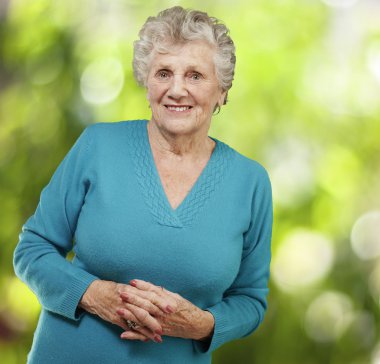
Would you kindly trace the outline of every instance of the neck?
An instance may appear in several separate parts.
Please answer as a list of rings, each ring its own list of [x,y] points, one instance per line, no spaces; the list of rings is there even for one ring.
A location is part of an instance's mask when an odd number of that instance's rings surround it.
[[[154,121],[150,120],[148,123],[147,127],[149,139],[151,146],[155,151],[159,153],[161,157],[171,158],[177,161],[181,161],[188,160],[197,161],[201,159],[208,158],[212,153],[216,143],[210,138],[208,137],[207,132],[199,132],[198,134],[188,135],[174,135],[165,131],[165,130],[160,129]]]

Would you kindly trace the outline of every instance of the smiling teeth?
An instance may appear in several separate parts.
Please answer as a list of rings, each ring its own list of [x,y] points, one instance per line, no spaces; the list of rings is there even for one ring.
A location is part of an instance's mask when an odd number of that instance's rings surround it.
[[[189,106],[185,107],[178,107],[168,106],[167,108],[172,111],[184,111],[190,109],[190,107]]]

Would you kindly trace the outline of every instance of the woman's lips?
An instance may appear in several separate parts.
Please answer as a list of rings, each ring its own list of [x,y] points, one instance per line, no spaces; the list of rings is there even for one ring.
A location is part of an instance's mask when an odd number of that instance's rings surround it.
[[[185,105],[180,105],[182,106],[174,105],[165,105],[165,106],[169,111],[178,112],[185,112],[191,109],[192,107],[193,106]]]

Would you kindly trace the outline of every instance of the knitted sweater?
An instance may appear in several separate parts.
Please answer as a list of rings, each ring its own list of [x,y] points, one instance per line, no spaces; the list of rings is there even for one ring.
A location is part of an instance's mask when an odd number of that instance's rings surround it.
[[[212,352],[226,342],[249,335],[260,325],[267,307],[267,302],[272,222],[272,203],[270,182],[266,171],[260,164],[242,155],[224,143],[214,138],[216,145],[206,166],[186,197],[175,210],[171,207],[164,192],[151,150],[147,130],[147,120],[98,123],[86,127],[42,191],[36,211],[23,225],[14,255],[15,272],[34,292],[43,306],[28,359],[28,363],[100,363],[210,363]],[[181,295],[199,307],[212,313],[215,319],[214,333],[209,342],[165,336],[162,343],[123,340],[119,336],[123,329],[76,308],[89,283],[97,279],[126,283],[135,278],[146,280]],[[75,254],[72,262],[65,258],[72,248]]]

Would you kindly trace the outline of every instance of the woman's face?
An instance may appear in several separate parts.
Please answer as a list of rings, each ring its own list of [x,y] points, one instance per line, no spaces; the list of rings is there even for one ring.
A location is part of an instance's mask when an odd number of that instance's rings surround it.
[[[160,128],[164,128],[168,133],[176,135],[181,134],[195,134],[200,131],[207,132],[209,128],[213,112],[216,104],[222,105],[226,94],[220,87],[216,75],[214,61],[215,50],[205,41],[192,41],[182,45],[171,46],[168,53],[162,54],[154,51],[147,80],[147,96],[152,112],[152,120],[157,123]]]

